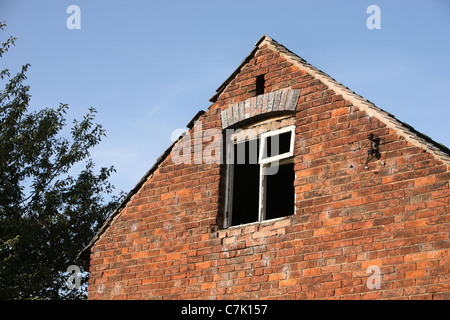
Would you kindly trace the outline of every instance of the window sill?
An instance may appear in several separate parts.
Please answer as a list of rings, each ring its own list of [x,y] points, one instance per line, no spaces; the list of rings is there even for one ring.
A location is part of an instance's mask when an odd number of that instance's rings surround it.
[[[288,216],[287,216],[276,218],[260,221],[253,222],[249,223],[232,226],[226,227],[228,228],[224,228],[221,230],[229,230],[238,228],[245,227],[260,225],[268,224],[283,220],[289,220],[295,215],[290,215]]]
[[[229,246],[227,250],[231,248],[235,249],[239,248],[241,249],[258,245],[263,244],[268,237],[278,236],[286,234],[286,227],[291,226],[295,214],[293,215],[256,222],[232,226],[225,229],[218,230],[214,237],[220,240],[221,245]]]

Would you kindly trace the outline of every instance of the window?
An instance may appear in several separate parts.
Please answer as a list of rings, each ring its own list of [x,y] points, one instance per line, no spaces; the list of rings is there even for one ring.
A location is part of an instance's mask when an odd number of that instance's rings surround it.
[[[294,214],[295,207],[294,184],[294,168],[293,155],[295,131],[295,125],[259,134],[251,130],[230,142],[227,149],[228,154],[227,177],[225,227],[273,219]]]

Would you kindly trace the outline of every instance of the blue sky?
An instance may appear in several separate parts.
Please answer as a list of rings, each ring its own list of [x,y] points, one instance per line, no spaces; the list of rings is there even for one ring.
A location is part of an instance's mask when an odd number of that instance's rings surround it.
[[[268,1],[262,0],[192,1],[36,0],[0,0],[0,20],[6,20],[7,28],[0,35],[3,42],[10,34],[17,37],[16,45],[1,60],[1,69],[7,67],[15,74],[24,63],[31,63],[27,82],[31,87],[31,108],[56,107],[61,103],[69,104],[69,118],[81,118],[91,105],[98,110],[97,120],[106,129],[107,137],[93,150],[92,155],[97,166],[115,165],[117,172],[111,180],[119,190],[129,191],[153,164],[157,158],[171,143],[171,133],[178,128],[183,128],[200,109],[206,110],[215,91],[252,49],[258,39],[265,33],[349,88],[438,142],[450,147],[450,103],[448,98],[450,91],[450,0],[403,1],[365,0]],[[366,22],[370,15],[366,12],[368,5],[379,5],[381,12],[381,30],[367,29]],[[65,11],[69,5],[78,5],[81,11],[81,29],[68,30],[66,22],[70,15]]]

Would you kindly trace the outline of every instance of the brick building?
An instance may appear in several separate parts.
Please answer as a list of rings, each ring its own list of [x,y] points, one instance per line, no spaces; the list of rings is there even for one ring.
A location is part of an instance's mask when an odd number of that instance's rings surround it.
[[[217,90],[207,111],[200,111],[188,125],[188,132],[170,146],[130,193],[80,255],[89,267],[89,299],[446,299],[450,298],[450,245],[449,178],[450,151],[350,90],[267,36],[263,36],[252,51],[232,74]]]

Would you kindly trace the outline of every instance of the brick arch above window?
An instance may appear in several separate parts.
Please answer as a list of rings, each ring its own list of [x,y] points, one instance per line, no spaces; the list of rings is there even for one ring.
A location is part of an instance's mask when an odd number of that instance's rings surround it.
[[[274,115],[278,113],[292,112],[295,111],[300,94],[300,89],[295,90],[289,89],[285,89],[256,96],[240,102],[229,107],[221,112],[222,129],[224,129],[235,125],[250,118],[257,117],[264,115]]]

